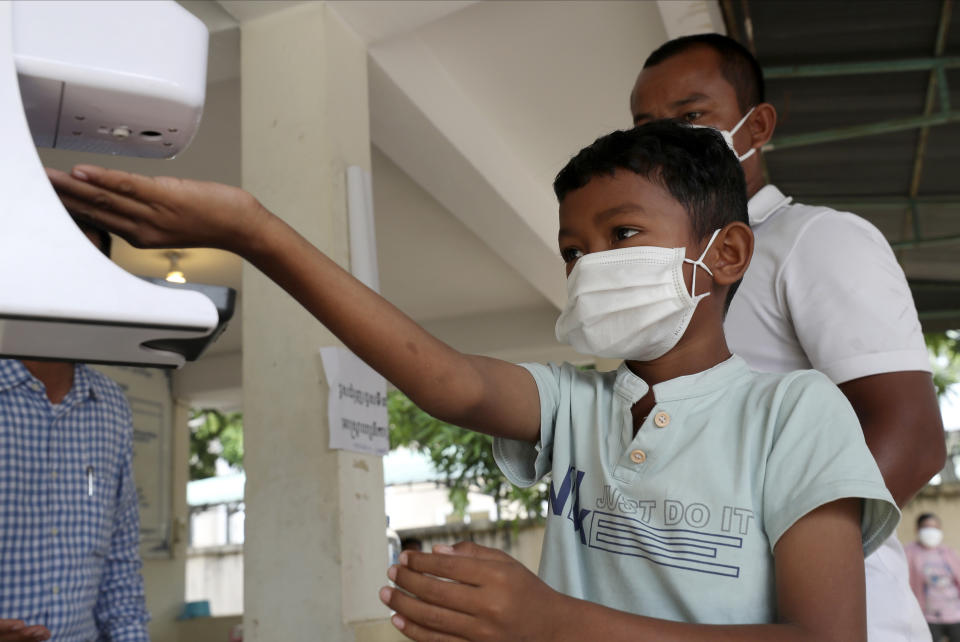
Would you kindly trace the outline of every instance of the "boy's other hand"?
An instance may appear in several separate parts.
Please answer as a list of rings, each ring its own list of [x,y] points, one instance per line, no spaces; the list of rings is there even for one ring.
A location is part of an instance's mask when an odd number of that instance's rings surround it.
[[[21,620],[9,619],[0,619],[0,642],[36,642],[39,640],[49,640],[51,635],[48,629],[40,625],[28,626]]]
[[[47,174],[65,207],[74,214],[100,225],[121,236],[138,248],[185,247],[213,247],[241,253],[251,248],[261,236],[262,226],[271,219],[269,214],[252,195],[239,188],[221,184],[168,177],[150,177],[88,165],[77,165],[71,174],[48,168]]]
[[[399,564],[390,568],[387,574],[402,591],[385,587],[380,592],[381,600],[397,613],[392,618],[393,624],[408,638],[416,641],[439,640],[482,642],[508,640],[558,640],[559,617],[566,597],[550,588],[519,562],[501,551],[468,542],[462,542],[452,547],[435,546],[432,553],[403,552]]]

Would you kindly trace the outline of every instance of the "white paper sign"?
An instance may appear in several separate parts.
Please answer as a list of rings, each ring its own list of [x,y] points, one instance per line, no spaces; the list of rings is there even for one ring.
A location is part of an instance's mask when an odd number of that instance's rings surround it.
[[[389,436],[385,379],[347,349],[339,347],[325,347],[320,349],[321,358],[329,388],[328,409],[329,431],[329,448],[340,449],[384,455],[389,451]]]

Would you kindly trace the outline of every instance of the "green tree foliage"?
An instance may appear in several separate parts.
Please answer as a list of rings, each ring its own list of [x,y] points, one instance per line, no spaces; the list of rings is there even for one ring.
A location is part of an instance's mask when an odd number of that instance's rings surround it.
[[[933,380],[938,399],[942,400],[954,392],[949,389],[960,381],[960,332],[953,330],[940,333],[925,333],[925,339],[930,356],[933,373]],[[957,483],[956,462],[960,454],[960,443],[947,437],[947,461],[940,475],[941,483]]]
[[[926,333],[925,338],[931,358],[934,384],[939,398],[943,398],[948,392],[949,387],[960,382],[960,331],[951,330],[943,333]]]
[[[215,409],[199,409],[191,411],[191,418],[189,424],[191,429],[190,444],[190,480],[196,480],[216,476],[216,462],[220,457],[233,467],[243,469],[243,429],[242,412],[224,413]]]
[[[496,503],[498,521],[502,520],[502,509],[515,502],[521,507],[521,517],[539,518],[543,516],[546,488],[543,482],[527,489],[514,487],[503,475],[495,463],[492,452],[492,437],[457,427],[434,418],[419,408],[401,392],[395,390],[388,393],[388,410],[391,448],[404,447],[428,455],[435,469],[443,475],[455,512],[462,516],[467,509],[467,495],[470,490],[477,490],[493,497]]]

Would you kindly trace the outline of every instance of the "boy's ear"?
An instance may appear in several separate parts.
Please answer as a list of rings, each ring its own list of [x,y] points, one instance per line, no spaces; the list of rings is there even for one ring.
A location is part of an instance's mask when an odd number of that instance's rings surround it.
[[[746,271],[752,256],[754,244],[754,236],[750,227],[745,223],[737,221],[730,223],[723,228],[717,238],[715,247],[716,253],[716,258],[711,268],[713,272],[713,280],[716,285],[725,287],[731,285],[741,279]]]

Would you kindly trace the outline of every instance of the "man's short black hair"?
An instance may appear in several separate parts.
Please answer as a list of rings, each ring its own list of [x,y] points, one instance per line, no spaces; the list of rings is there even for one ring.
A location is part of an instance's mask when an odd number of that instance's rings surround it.
[[[928,519],[935,519],[939,522],[939,518],[935,513],[926,512],[928,513],[923,513],[918,516],[916,522],[916,526],[918,530],[922,523]]]
[[[574,156],[555,178],[554,191],[560,203],[571,192],[583,187],[592,179],[603,176],[613,176],[617,170],[631,171],[664,188],[687,212],[695,238],[701,240],[731,222],[738,221],[748,224],[746,188],[744,173],[737,158],[718,131],[705,127],[693,127],[674,120],[654,120],[630,130],[616,131],[600,138]],[[740,282],[731,286],[727,299],[728,305]]]
[[[729,84],[734,88],[741,113],[745,113],[751,108],[765,101],[765,89],[761,66],[748,49],[732,38],[716,33],[706,33],[680,37],[669,41],[650,54],[643,65],[644,69],[658,64],[672,57],[698,46],[707,46],[719,54],[721,61],[721,72]]]

